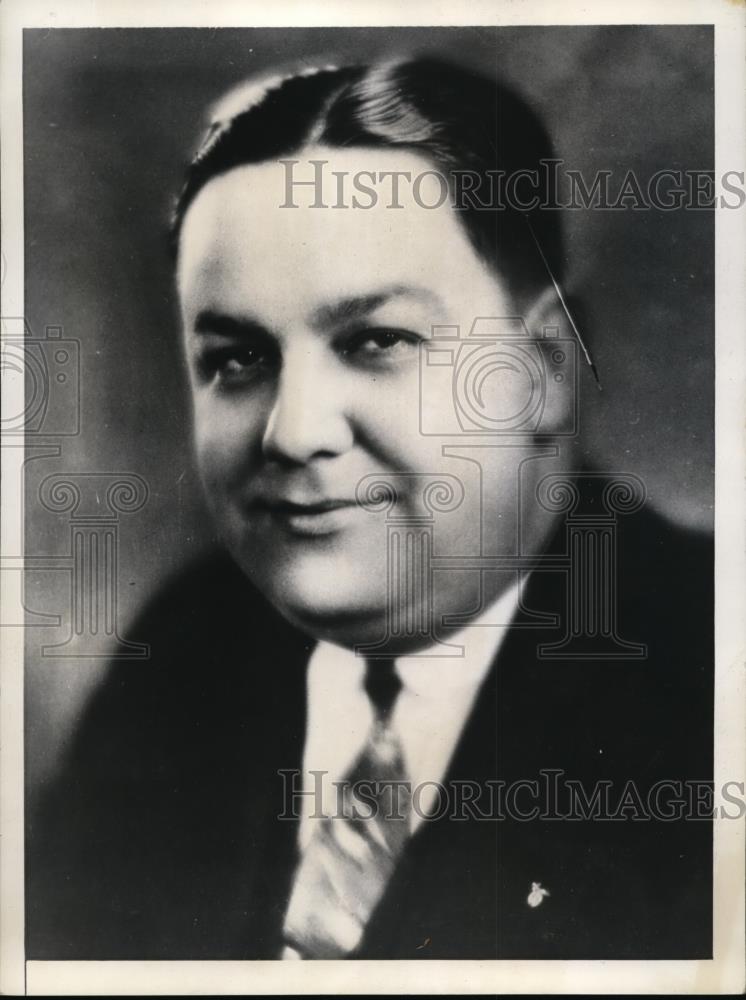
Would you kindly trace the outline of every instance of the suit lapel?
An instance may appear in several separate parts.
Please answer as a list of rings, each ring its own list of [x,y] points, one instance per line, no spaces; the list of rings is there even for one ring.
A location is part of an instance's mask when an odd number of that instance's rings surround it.
[[[568,915],[566,906],[556,906],[554,893],[534,907],[527,902],[534,882],[559,887],[565,862],[563,850],[551,824],[501,818],[501,789],[513,781],[537,777],[531,766],[540,751],[544,714],[552,709],[531,686],[538,642],[546,635],[532,627],[512,627],[493,662],[456,746],[443,781],[454,818],[448,815],[422,823],[413,837],[402,863],[367,929],[360,957],[441,958],[509,957],[524,950],[537,957],[553,948],[560,935],[562,917]],[[535,572],[525,591],[523,607],[548,615],[557,612],[560,593],[554,574]],[[470,804],[463,802],[472,792],[476,800]]]
[[[260,636],[237,636],[228,657],[239,666],[235,696],[229,712],[232,717],[243,716],[242,723],[227,727],[239,733],[239,739],[230,747],[225,774],[221,779],[228,802],[237,795],[242,802],[235,834],[238,844],[235,882],[227,890],[235,915],[231,951],[234,956],[255,959],[272,959],[278,956],[281,940],[281,928],[297,858],[298,821],[292,817],[292,802],[287,798],[293,782],[292,772],[301,773],[306,727],[306,667],[314,641],[290,626],[267,604]]]

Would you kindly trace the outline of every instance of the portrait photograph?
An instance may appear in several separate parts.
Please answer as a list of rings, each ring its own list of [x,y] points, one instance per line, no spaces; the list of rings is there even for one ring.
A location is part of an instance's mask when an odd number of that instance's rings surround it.
[[[717,3],[624,15],[613,2],[581,15],[569,5],[452,5],[451,15],[337,4],[224,5],[144,10],[114,3],[91,18],[82,4],[6,15],[3,184],[3,457],[4,828],[6,985],[9,993],[222,992],[467,992],[728,992],[744,984],[743,387],[744,226],[743,11]]]

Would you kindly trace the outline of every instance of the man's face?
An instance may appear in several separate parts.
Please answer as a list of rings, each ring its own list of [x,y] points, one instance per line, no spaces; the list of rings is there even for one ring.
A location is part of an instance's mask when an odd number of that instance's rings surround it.
[[[453,398],[420,397],[420,355],[435,326],[459,326],[464,337],[476,317],[505,317],[515,314],[500,280],[476,255],[452,207],[423,208],[403,185],[398,210],[383,196],[373,209],[310,208],[315,196],[312,188],[295,188],[296,208],[283,207],[287,169],[279,162],[240,166],[208,182],[187,211],[181,235],[178,278],[194,408],[196,449],[205,488],[227,546],[249,577],[288,619],[313,634],[346,644],[375,641],[383,635],[388,595],[386,510],[369,510],[358,503],[357,484],[372,474],[396,487],[395,517],[413,519],[424,513],[423,487],[439,475],[455,476],[465,489],[462,503],[431,521],[437,556],[471,555],[516,549],[518,509],[517,464],[525,449],[481,448],[458,456],[443,454],[446,445],[458,448],[466,438],[422,433],[421,406],[453,412]],[[404,170],[415,176],[432,167],[425,160],[406,152],[315,147],[297,156],[296,178],[313,176],[308,159],[326,159],[324,202],[331,206],[337,197],[333,171]],[[483,599],[494,597],[509,579],[453,569],[437,578],[431,598],[420,589],[413,601],[433,601],[435,613],[475,611]],[[503,407],[499,394],[524,392],[526,388],[498,374],[486,380],[481,390]],[[439,184],[423,185],[419,200],[426,206],[438,201]],[[424,414],[424,424],[438,426],[438,413]]]

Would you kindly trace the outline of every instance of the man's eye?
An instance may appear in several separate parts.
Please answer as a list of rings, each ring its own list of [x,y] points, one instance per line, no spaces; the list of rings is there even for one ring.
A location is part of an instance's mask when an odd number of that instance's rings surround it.
[[[215,378],[223,385],[237,385],[253,379],[271,363],[270,354],[266,348],[255,346],[228,347],[206,351],[199,359],[200,373],[208,380]]]
[[[362,357],[374,358],[397,354],[410,348],[417,347],[421,339],[415,334],[405,330],[385,328],[375,328],[358,331],[349,338],[344,348],[345,353]]]

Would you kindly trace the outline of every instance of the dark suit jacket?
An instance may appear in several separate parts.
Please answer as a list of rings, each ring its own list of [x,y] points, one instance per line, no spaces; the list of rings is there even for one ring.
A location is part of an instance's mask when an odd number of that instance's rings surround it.
[[[305,735],[305,668],[313,644],[276,615],[226,555],[216,554],[187,569],[152,602],[131,635],[152,645],[150,661],[114,663],[89,705],[58,776],[27,823],[27,952],[30,959],[255,959],[276,957],[295,861],[297,821],[276,819],[285,805],[278,769],[300,769]],[[711,955],[711,823],[703,820],[477,820],[425,821],[411,840],[399,869],[369,924],[357,958],[659,958],[703,958]],[[678,530],[645,510],[620,521],[620,630],[625,638],[648,645],[646,660],[560,661],[537,658],[537,643],[559,639],[561,630],[511,629],[481,691],[451,763],[447,779],[481,783],[537,778],[541,769],[560,769],[590,794],[595,780],[612,781],[614,802],[630,779],[643,798],[655,780],[710,780],[712,773],[713,560],[711,540]],[[560,573],[534,572],[523,603],[532,609],[558,612],[564,597]],[[526,903],[534,880],[551,892],[536,909]]]

